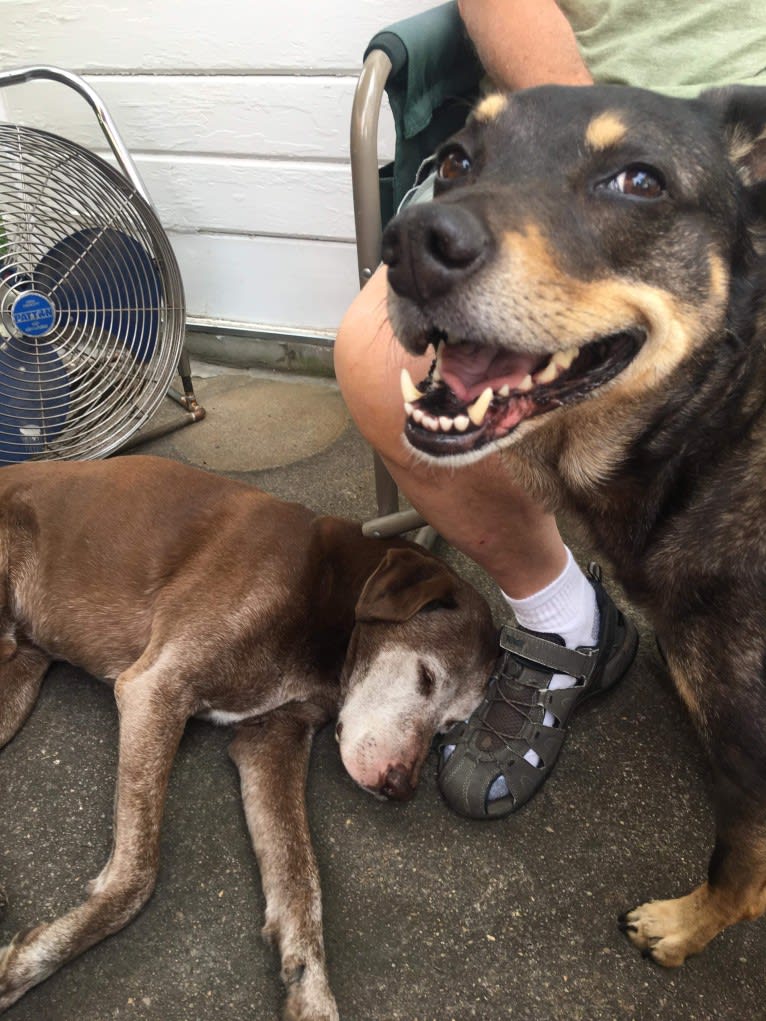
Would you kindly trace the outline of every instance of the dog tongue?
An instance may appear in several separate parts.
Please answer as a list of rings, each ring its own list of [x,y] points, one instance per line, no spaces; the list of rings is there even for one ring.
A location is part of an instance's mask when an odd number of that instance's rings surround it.
[[[456,344],[442,344],[439,353],[439,369],[442,379],[462,402],[469,403],[488,386],[497,391],[506,383],[512,391],[524,378],[538,367],[541,360],[539,356],[518,352],[506,351],[466,341]]]

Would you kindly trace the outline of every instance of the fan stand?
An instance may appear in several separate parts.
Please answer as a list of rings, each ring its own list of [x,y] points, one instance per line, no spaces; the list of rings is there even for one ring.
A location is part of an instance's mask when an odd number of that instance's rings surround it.
[[[128,151],[106,106],[92,87],[80,77],[72,72],[57,67],[41,65],[0,72],[0,88],[23,84],[37,80],[50,80],[67,86],[79,94],[91,107],[121,171],[142,198],[156,211],[138,171]],[[143,429],[129,438],[120,448],[124,450],[160,437],[203,419],[206,413],[204,408],[198,402],[194,392],[188,353],[182,348],[178,364],[178,372],[184,392],[168,387],[167,396],[184,409],[184,414],[177,419],[163,425]]]

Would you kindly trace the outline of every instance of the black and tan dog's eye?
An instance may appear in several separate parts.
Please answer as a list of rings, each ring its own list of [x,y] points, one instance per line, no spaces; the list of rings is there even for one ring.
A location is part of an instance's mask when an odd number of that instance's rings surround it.
[[[616,191],[628,196],[649,199],[656,199],[665,194],[665,182],[660,172],[652,168],[640,165],[628,167],[604,183],[604,187],[611,191]]]
[[[451,181],[468,175],[471,171],[473,167],[472,161],[466,152],[461,148],[456,146],[450,149],[445,153],[441,157],[438,168],[438,175],[442,180]]]

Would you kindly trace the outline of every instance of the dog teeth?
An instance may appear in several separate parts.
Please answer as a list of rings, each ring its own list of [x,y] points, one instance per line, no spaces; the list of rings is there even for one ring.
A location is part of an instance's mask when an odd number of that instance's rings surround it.
[[[567,371],[578,355],[580,353],[576,347],[562,351],[555,352],[543,369],[534,376],[534,383],[543,384],[547,384],[553,382],[562,372]]]
[[[557,351],[553,356],[553,361],[564,371],[568,370],[580,352],[577,347],[573,347],[564,351]]]
[[[487,387],[481,394],[473,404],[466,409],[470,421],[477,427],[481,425],[494,395],[491,387]]]
[[[558,377],[559,371],[552,358],[543,369],[535,375],[534,382],[541,384],[548,384]]]
[[[471,421],[467,415],[459,415],[454,418],[446,415],[433,416],[405,401],[405,410],[409,418],[422,427],[430,431],[447,433],[453,430],[460,433],[465,432]]]
[[[433,415],[414,405],[424,395],[415,386],[407,369],[401,370],[401,386],[406,415],[417,424],[433,432],[465,432],[471,424],[477,428],[482,425],[492,400],[496,397],[506,400],[514,394],[526,394],[537,385],[551,383],[563,372],[569,369],[580,352],[576,347],[555,352],[544,367],[536,375],[527,374],[512,390],[509,384],[503,384],[495,394],[491,386],[487,386],[473,403],[462,413],[453,418],[447,415]],[[440,343],[436,353],[436,363],[431,377],[433,382],[441,381],[440,366],[442,345]]]
[[[407,368],[401,370],[400,381],[405,413],[418,424],[432,431],[450,432],[454,431],[462,433],[472,424],[478,428],[483,423],[492,400],[496,397],[506,400],[514,394],[526,394],[539,384],[550,384],[569,369],[579,354],[577,346],[553,352],[544,367],[533,376],[529,373],[512,389],[508,383],[502,385],[496,393],[488,385],[464,413],[453,418],[447,415],[432,415],[414,406],[424,395],[415,385]],[[430,380],[438,385],[442,380],[441,369],[441,356],[443,344],[440,340],[436,348],[436,357]]]
[[[417,389],[413,382],[410,373],[406,368],[402,368],[400,378],[401,391],[404,401],[411,404],[415,402],[425,395]]]

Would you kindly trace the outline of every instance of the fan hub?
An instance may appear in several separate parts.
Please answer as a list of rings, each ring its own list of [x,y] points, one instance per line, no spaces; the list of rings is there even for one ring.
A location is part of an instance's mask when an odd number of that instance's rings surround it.
[[[34,291],[27,291],[17,297],[11,308],[11,317],[14,325],[19,332],[26,336],[33,337],[43,337],[52,331],[55,321],[55,308],[51,300],[40,292]]]

